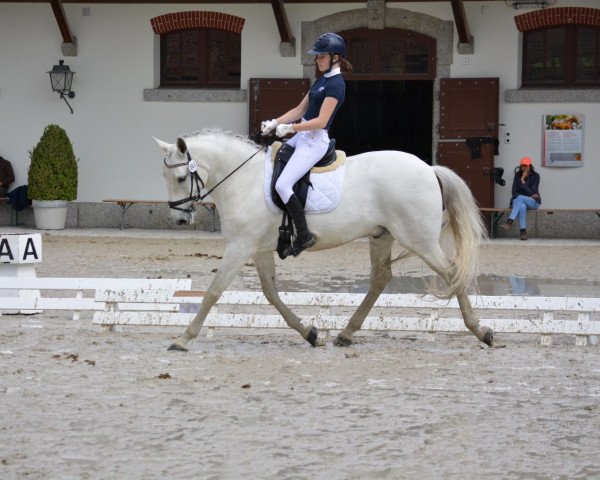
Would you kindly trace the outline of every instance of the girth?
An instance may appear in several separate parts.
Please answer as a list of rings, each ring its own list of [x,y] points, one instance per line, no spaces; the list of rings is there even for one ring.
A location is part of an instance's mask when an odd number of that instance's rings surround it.
[[[271,197],[276,206],[285,212],[285,206],[281,198],[275,188],[276,183],[284,168],[294,152],[295,148],[285,143],[277,152],[275,161],[273,167],[273,174],[271,182]],[[292,187],[295,194],[299,199],[303,207],[305,206],[309,187],[313,187],[310,181],[310,170]],[[335,162],[337,157],[335,148],[336,144],[335,139],[330,139],[329,145],[325,154],[313,167],[325,167]]]

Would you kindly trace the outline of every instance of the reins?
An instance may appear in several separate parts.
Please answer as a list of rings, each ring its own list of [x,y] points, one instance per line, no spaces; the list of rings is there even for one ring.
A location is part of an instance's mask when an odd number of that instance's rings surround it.
[[[205,188],[205,185],[198,173],[198,167],[196,162],[191,157],[189,150],[186,150],[187,162],[171,165],[167,164],[165,156],[164,163],[167,168],[175,168],[183,166],[187,166],[191,174],[190,177],[190,193],[188,197],[177,201],[169,201],[168,203],[170,208],[190,213],[196,210],[193,203],[189,208],[180,208],[179,206],[189,202],[196,202],[201,201],[213,192],[218,187],[261,151],[266,147],[263,144],[259,149],[237,167],[203,195],[201,195],[201,190]],[[196,186],[197,194],[193,196],[194,183]]]

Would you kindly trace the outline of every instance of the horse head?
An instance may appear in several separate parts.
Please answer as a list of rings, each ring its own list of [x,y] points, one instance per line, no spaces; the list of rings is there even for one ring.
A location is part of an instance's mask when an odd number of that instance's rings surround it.
[[[183,138],[178,138],[176,144],[170,144],[155,138],[156,142],[165,154],[163,170],[163,175],[167,184],[171,220],[178,225],[194,224],[196,211],[194,202],[200,200],[202,187],[204,188],[208,173],[207,167],[193,159]]]

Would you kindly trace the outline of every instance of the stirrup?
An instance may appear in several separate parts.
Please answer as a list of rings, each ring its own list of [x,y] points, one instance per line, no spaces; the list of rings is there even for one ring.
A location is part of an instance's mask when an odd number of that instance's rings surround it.
[[[305,240],[301,242],[297,240],[291,244],[283,251],[286,256],[292,256],[296,257],[303,251],[310,248],[316,244],[316,239],[314,235],[309,233],[309,237],[305,239]]]

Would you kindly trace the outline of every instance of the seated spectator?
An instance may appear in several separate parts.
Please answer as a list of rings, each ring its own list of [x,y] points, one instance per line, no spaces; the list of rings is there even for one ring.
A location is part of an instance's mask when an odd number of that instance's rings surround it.
[[[539,194],[539,187],[540,177],[538,173],[534,171],[530,157],[523,157],[520,162],[520,166],[516,168],[513,183],[511,204],[512,210],[506,223],[501,227],[506,230],[509,230],[517,216],[519,217],[520,239],[527,240],[526,225],[526,215],[527,209],[538,209],[541,203],[541,198]]]
[[[0,156],[0,196],[4,197],[8,194],[9,187],[15,180],[14,172],[12,166],[11,162],[7,160]]]

